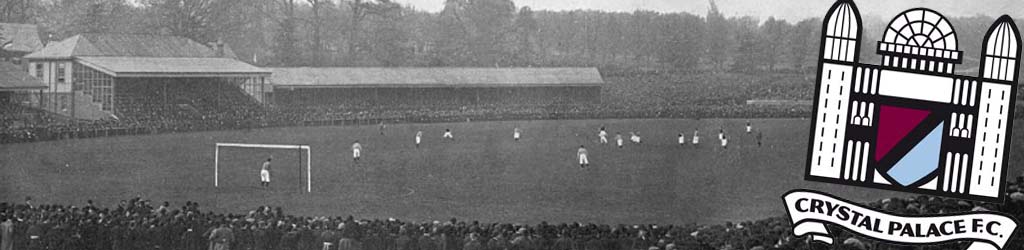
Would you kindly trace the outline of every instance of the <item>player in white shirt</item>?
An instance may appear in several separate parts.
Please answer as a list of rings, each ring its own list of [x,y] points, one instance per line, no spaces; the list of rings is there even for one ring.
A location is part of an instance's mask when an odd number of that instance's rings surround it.
[[[450,129],[446,129],[443,135],[444,140],[445,139],[449,139],[453,141],[454,141],[454,138],[452,132],[451,133]]]
[[[599,142],[602,144],[606,144],[608,143],[607,134],[604,127],[602,126],[598,134],[599,138]]]
[[[746,133],[749,134],[752,132],[752,127],[749,121],[746,124]]]
[[[521,135],[521,131],[520,128],[516,127],[514,129],[513,136],[515,141],[519,141]]]
[[[585,145],[581,145],[579,148],[577,153],[580,166],[580,168],[584,168],[589,166],[589,162],[587,156],[587,151],[584,146]]]
[[[632,143],[639,144],[641,143],[641,139],[639,135],[635,132],[631,132],[630,140]]]
[[[423,132],[418,130],[415,136],[415,146],[418,148],[420,144],[422,139],[421,140]]]
[[[353,161],[358,163],[361,157],[361,153],[362,147],[358,140],[356,140],[352,146],[353,156]]]
[[[618,147],[621,148],[625,145],[624,144],[623,138],[621,134],[617,132],[615,138],[616,142]]]
[[[722,148],[727,148],[728,139],[724,136],[723,136],[721,140],[721,144]]]
[[[695,129],[694,134],[692,138],[692,144],[696,145],[699,144],[699,130],[697,129]]]
[[[725,138],[724,133],[724,129],[719,128],[721,129],[720,130],[718,134],[718,138],[721,140],[723,140]]]
[[[272,158],[268,158],[262,165],[260,172],[260,176],[261,186],[264,187],[269,187],[270,180],[270,176],[271,164]]]
[[[685,146],[686,142],[685,137],[683,134],[684,133],[679,133],[678,136],[678,144],[681,146]]]

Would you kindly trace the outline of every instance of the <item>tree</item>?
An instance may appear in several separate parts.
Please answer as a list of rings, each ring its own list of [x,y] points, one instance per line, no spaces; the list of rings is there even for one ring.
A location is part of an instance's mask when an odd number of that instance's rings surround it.
[[[786,21],[777,19],[770,17],[762,24],[760,32],[761,42],[761,49],[763,62],[769,71],[774,71],[778,65],[783,62],[788,53],[784,51],[785,44],[789,39],[792,28]]]
[[[702,26],[703,20],[699,17],[688,14],[669,14],[659,18],[658,42],[660,42],[658,56],[661,62],[669,64],[679,69],[688,70],[693,70],[697,69],[700,61],[700,52],[703,48],[703,42],[700,38],[703,34]]]
[[[711,70],[714,71],[722,69],[728,61],[728,51],[731,39],[729,23],[722,14],[713,0],[709,0],[710,6],[706,16],[706,25],[707,29],[705,35],[705,46],[706,51],[704,54],[705,61],[709,64]]]
[[[410,32],[401,27],[404,16],[402,7],[398,3],[388,0],[353,0],[349,5],[349,11],[348,22],[345,26],[346,42],[344,54],[349,63],[364,62],[367,58],[386,65],[398,65],[404,63],[409,52],[402,48],[406,43]]]
[[[409,50],[406,46],[408,37],[408,33],[400,27],[403,16],[403,12],[398,4],[388,1],[380,1],[380,2],[368,5],[367,11],[371,14],[369,18],[373,32],[370,32],[370,39],[364,43],[368,45],[372,57],[380,64],[386,66],[397,66],[404,65],[408,59]]]
[[[464,8],[465,2],[461,0],[446,0],[444,9],[440,13],[437,23],[437,30],[439,31],[435,40],[435,48],[430,65],[435,66],[463,66],[467,64],[466,59],[468,52],[468,45],[469,33],[466,27],[463,23],[462,14]]]
[[[322,28],[324,21],[321,15],[321,10],[324,4],[329,4],[322,0],[307,0],[311,7],[312,18],[308,21],[312,28],[310,31],[310,49],[311,65],[315,66],[319,66],[323,64],[322,58],[323,52]]]
[[[276,36],[273,49],[276,60],[279,64],[286,65],[296,65],[299,60],[299,50],[295,45],[297,44],[296,33],[295,0],[282,0],[282,4],[281,9],[283,13],[283,16],[279,22],[279,29]]]
[[[610,59],[606,58],[603,63],[614,63],[625,50],[623,41],[625,38],[623,25],[618,14],[614,13],[608,13],[604,19],[600,35],[599,36],[601,48],[600,49],[605,57],[610,57]]]
[[[732,69],[739,72],[752,72],[758,69],[759,66],[765,64],[765,55],[762,51],[763,46],[760,44],[764,41],[759,36],[757,20],[750,17],[730,19],[736,29],[735,33],[738,44]]]
[[[207,43],[217,41],[221,38],[222,33],[238,32],[238,28],[249,21],[248,16],[237,15],[236,9],[246,7],[247,0],[154,0],[151,6],[159,20],[156,28],[165,30],[172,35],[186,37],[201,43]]]
[[[631,47],[630,51],[634,54],[634,59],[642,63],[649,62],[656,58],[659,49],[658,38],[653,35],[655,30],[655,23],[658,13],[651,11],[635,11],[632,16],[630,27],[629,43]]]
[[[796,24],[788,42],[786,43],[788,48],[784,51],[788,52],[790,62],[795,69],[800,70],[809,67],[813,67],[817,61],[819,44],[820,44],[820,31],[821,19],[806,19]]]
[[[35,0],[5,0],[0,2],[0,22],[21,23],[25,23],[31,20],[36,2]]]
[[[109,30],[106,23],[105,19],[109,12],[106,2],[95,2],[87,5],[85,14],[77,24],[81,26],[77,30],[80,32],[94,33],[103,32]]]
[[[516,48],[513,57],[513,64],[519,66],[530,65],[535,59],[536,50],[535,49],[536,44],[535,42],[538,26],[537,21],[534,17],[533,11],[528,7],[522,7],[519,12],[515,20],[516,40]]]
[[[470,60],[475,66],[497,66],[510,64],[511,55],[514,51],[514,35],[513,22],[516,8],[511,0],[469,0],[465,5],[462,15],[463,26],[468,27]]]
[[[277,15],[276,5],[279,0],[248,0],[246,7],[235,9],[238,15],[246,16],[247,22],[238,27],[238,31],[225,34],[223,38],[225,43],[230,45],[232,50],[238,59],[261,65],[273,63],[273,51],[272,47],[277,34],[276,30],[279,26],[275,23],[279,20],[279,15]]]

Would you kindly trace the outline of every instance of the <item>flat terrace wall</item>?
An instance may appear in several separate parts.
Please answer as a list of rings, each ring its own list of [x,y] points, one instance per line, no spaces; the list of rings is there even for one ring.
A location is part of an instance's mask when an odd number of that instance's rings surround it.
[[[274,90],[274,100],[277,105],[294,106],[352,105],[425,106],[470,105],[540,105],[600,103],[600,86],[550,86],[481,87],[419,88],[385,87],[305,88],[293,88],[277,86]]]

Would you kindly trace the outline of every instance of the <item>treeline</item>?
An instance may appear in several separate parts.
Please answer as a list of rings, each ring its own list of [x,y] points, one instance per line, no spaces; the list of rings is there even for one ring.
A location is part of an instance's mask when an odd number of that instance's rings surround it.
[[[798,71],[812,69],[817,59],[820,40],[821,18],[808,19],[794,23],[770,17],[764,20],[751,17],[725,17],[712,1],[705,15],[689,13],[574,11],[535,11],[526,6],[518,6],[511,0],[444,0],[444,9],[438,13],[421,11],[386,0],[8,0],[0,0],[0,21],[39,24],[53,41],[84,32],[151,33],[179,35],[206,43],[223,42],[229,45],[240,59],[259,65],[274,66],[459,66],[494,67],[595,66],[606,68],[645,68],[721,72]],[[982,36],[993,19],[985,17],[951,19],[957,29],[968,66],[976,65]],[[864,61],[875,62],[875,44],[888,20],[865,20],[866,31],[862,49]]]

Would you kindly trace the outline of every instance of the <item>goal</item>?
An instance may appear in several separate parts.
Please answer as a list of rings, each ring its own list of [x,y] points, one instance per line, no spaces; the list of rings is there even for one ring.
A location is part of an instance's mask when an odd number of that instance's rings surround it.
[[[311,192],[311,165],[310,161],[311,157],[310,147],[307,145],[294,145],[272,144],[231,143],[216,143],[215,149],[214,172],[214,183],[215,187],[220,187],[221,182],[220,177],[221,171],[221,153],[222,149],[236,148],[239,149],[249,149],[270,150],[274,151],[281,150],[294,150],[297,155],[298,166],[304,166],[305,174],[304,174],[306,192]],[[305,157],[305,161],[303,161],[303,157]],[[257,157],[258,159],[262,157]]]

